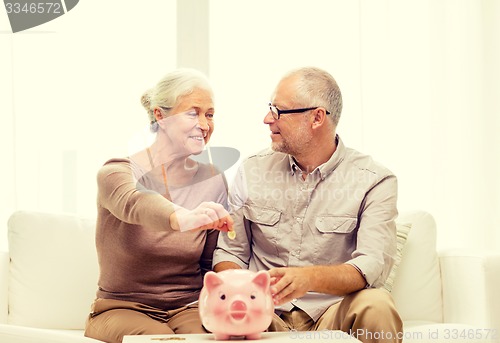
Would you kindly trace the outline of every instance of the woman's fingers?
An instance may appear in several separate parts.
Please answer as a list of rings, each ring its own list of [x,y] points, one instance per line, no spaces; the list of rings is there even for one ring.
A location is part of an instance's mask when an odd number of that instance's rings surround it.
[[[174,221],[178,222],[179,231],[216,229],[225,232],[232,231],[233,225],[233,221],[225,208],[220,204],[213,202],[203,202],[196,208],[190,211],[183,208],[176,210]],[[175,225],[171,226],[175,229],[177,229]]]
[[[224,232],[231,231],[233,226],[233,221],[228,212],[222,205],[217,203],[211,202],[208,202],[200,204],[206,209],[208,215],[212,221],[209,225],[213,225],[211,228],[217,229]]]

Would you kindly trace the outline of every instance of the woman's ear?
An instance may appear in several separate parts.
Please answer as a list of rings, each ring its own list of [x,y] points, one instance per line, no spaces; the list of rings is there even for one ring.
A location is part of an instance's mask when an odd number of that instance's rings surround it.
[[[162,120],[166,118],[166,117],[160,108],[155,108],[154,111],[154,116],[156,120],[156,121],[160,128],[164,129],[165,121],[166,120]]]
[[[154,108],[154,116],[156,120],[157,121],[159,122],[162,118],[163,120],[163,114],[159,108]]]

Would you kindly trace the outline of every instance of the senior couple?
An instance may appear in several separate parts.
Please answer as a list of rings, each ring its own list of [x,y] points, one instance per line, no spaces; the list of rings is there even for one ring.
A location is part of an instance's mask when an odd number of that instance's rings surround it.
[[[199,317],[197,303],[205,272],[237,268],[269,271],[276,315],[267,331],[342,330],[350,334],[364,332],[373,334],[357,338],[364,342],[400,342],[402,323],[390,294],[381,288],[390,272],[396,252],[397,179],[390,171],[367,156],[345,146],[336,131],[342,109],[342,95],[334,78],[324,70],[309,67],[292,70],[279,81],[271,97],[263,122],[270,128],[271,148],[251,155],[243,161],[229,190],[224,175],[213,166],[198,162],[190,157],[202,153],[214,130],[215,114],[212,89],[206,75],[191,69],[179,69],[168,74],[141,97],[156,139],[149,147],[130,156],[108,160],[98,172],[98,182],[96,242],[100,272],[96,297],[87,320],[85,335],[107,342],[121,342],[124,335],[191,333],[206,333]]]

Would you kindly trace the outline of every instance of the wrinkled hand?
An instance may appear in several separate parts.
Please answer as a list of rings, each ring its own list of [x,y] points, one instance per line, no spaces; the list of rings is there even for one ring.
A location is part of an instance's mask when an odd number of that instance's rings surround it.
[[[285,268],[275,268],[268,270],[271,277],[271,292],[273,296],[274,305],[281,305],[294,299],[299,298],[306,294],[311,288],[310,281],[311,279],[307,269],[299,267],[289,267]]]
[[[191,211],[181,207],[177,208],[174,213],[170,217],[170,224],[172,229],[183,232],[190,230],[202,230],[215,229],[226,232],[233,230],[233,221],[224,207],[220,204],[213,202],[204,202]]]

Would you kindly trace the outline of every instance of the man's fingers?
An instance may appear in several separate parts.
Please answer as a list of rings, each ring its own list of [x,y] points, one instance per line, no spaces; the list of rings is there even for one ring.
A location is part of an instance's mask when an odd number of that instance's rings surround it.
[[[273,276],[272,278],[275,278],[276,281],[272,284],[271,289],[272,294],[278,294],[280,293],[287,287],[292,283],[285,277],[280,276],[280,277]]]
[[[274,294],[273,295],[273,300],[275,304],[276,305],[280,305],[287,302],[292,300],[293,299],[293,295],[294,289],[292,284],[288,283],[287,285],[278,292]]]
[[[270,280],[270,285],[272,286],[276,284],[280,279],[280,277],[271,277]],[[271,286],[271,290],[272,292],[272,288]]]
[[[286,273],[287,268],[271,268],[268,272],[272,279],[273,277],[279,279],[280,279],[284,277]]]

